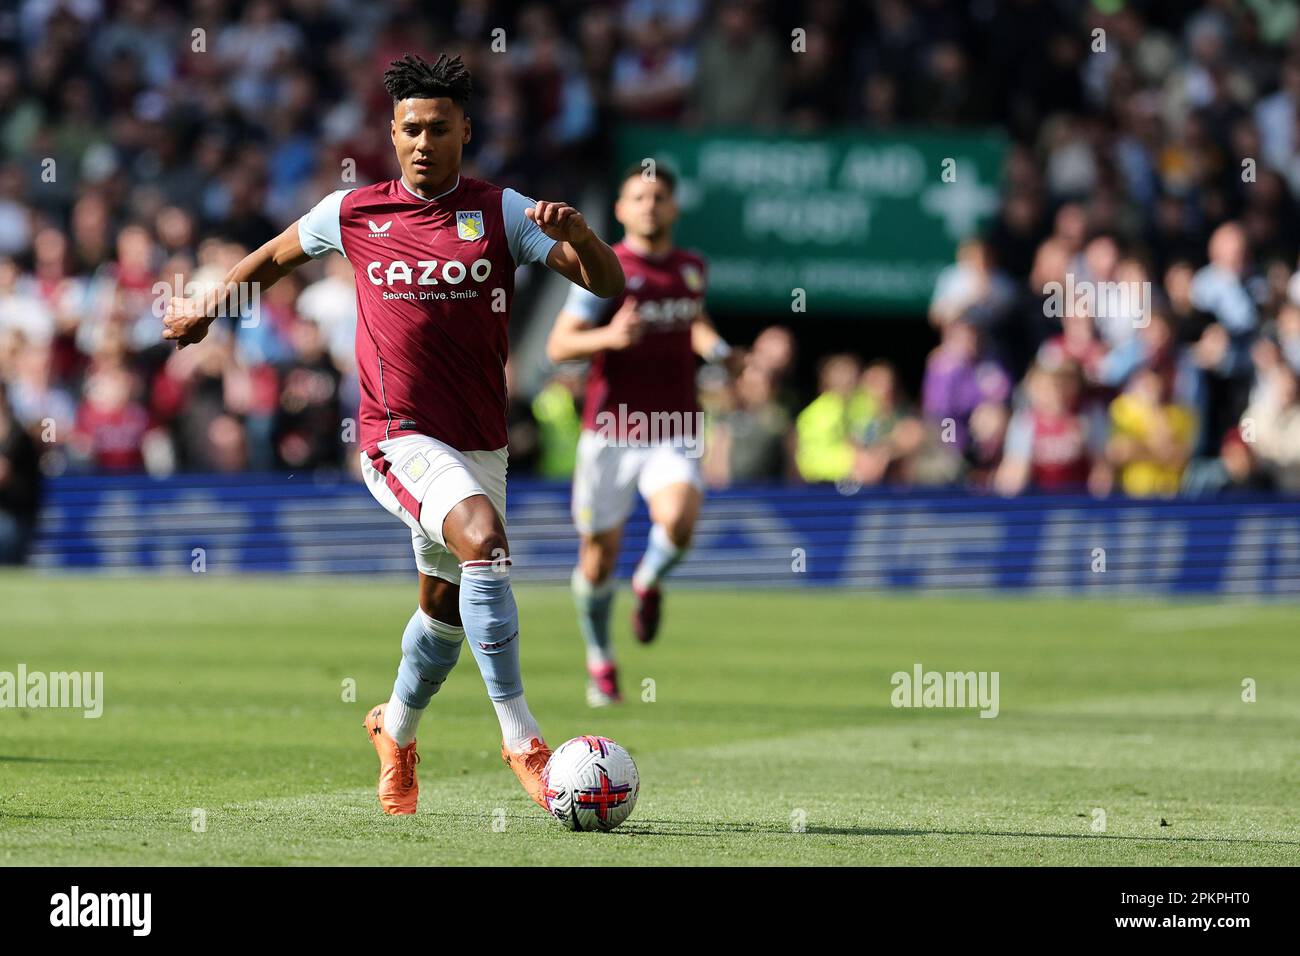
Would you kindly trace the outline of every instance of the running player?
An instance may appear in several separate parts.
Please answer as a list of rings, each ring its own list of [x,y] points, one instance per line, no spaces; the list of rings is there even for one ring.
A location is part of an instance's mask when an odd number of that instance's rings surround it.
[[[505,530],[507,328],[516,266],[540,261],[596,297],[621,294],[624,279],[618,259],[573,207],[557,202],[535,202],[512,190],[460,175],[462,149],[470,139],[470,76],[459,57],[441,56],[434,65],[408,53],[383,75],[393,106],[390,134],[402,174],[398,179],[331,193],[301,219],[235,266],[220,289],[198,300],[172,299],[163,334],[182,347],[199,341],[241,282],[267,287],[306,261],[336,250],[347,258],[355,271],[358,314],[356,349],[362,396],[359,413],[362,470],[373,497],[410,528],[419,578],[419,601],[402,637],[402,656],[391,698],[370,711],[364,723],[380,760],[379,803],[391,815],[416,812],[416,729],[422,713],[457,662],[466,637],[502,726],[502,755],[531,797],[544,807],[539,778],[550,752],[524,697],[520,671],[517,608],[511,588],[509,547]]]
[[[674,246],[672,228],[678,216],[674,177],[660,166],[652,177],[639,166],[624,174],[614,213],[626,235],[614,248],[627,278],[625,294],[609,301],[575,288],[557,319],[548,342],[548,357],[554,362],[591,359],[573,486],[572,513],[580,538],[579,560],[571,581],[587,658],[587,703],[598,707],[621,701],[609,624],[615,590],[614,571],[623,531],[638,492],[647,502],[652,523],[648,546],[633,575],[635,637],[644,644],[655,639],[662,612],[661,580],[687,552],[703,497],[699,466],[702,432],[695,385],[697,355],[711,362],[726,361],[732,350],[713,328],[704,310],[705,263],[700,255]]]

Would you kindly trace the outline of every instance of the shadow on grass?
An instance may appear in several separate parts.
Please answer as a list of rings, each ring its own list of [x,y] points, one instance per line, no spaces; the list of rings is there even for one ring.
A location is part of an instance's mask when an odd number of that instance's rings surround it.
[[[821,835],[867,837],[917,837],[930,836],[983,837],[1026,839],[1105,840],[1140,842],[1177,842],[1274,845],[1279,846],[1300,846],[1300,841],[1221,837],[1144,836],[1090,833],[1086,834],[984,830],[960,830],[851,827],[809,826],[801,832],[773,825],[734,823],[710,823],[707,830],[679,829],[671,821],[653,820],[639,820],[625,824],[614,832],[628,835],[706,837],[713,837],[732,832],[757,834],[802,836],[810,834]],[[668,829],[648,829],[646,825],[668,827]]]

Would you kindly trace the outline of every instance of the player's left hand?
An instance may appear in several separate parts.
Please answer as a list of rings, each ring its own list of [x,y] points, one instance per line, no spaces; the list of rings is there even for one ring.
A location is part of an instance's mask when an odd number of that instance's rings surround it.
[[[594,235],[584,216],[570,205],[560,202],[538,201],[535,206],[525,210],[525,215],[537,224],[543,233],[550,238],[572,244],[579,244],[586,241]]]
[[[182,297],[172,297],[163,317],[164,330],[161,337],[168,340],[176,340],[178,350],[201,341],[206,335],[212,320],[207,317],[203,303],[196,299],[189,299]]]

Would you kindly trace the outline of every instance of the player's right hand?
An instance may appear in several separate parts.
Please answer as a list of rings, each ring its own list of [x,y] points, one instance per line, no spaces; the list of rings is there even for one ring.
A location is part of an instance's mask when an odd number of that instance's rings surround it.
[[[162,338],[176,341],[178,349],[199,342],[206,336],[210,322],[205,314],[203,303],[199,300],[176,297],[172,297],[163,317],[164,330]]]
[[[608,327],[608,348],[615,351],[622,350],[636,344],[644,336],[645,326],[638,314],[636,300],[629,296],[611,318]]]

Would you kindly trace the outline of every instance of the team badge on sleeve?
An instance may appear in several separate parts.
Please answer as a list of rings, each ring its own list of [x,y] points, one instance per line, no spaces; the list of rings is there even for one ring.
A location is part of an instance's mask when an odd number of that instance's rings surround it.
[[[481,238],[484,232],[483,215],[479,209],[470,211],[457,211],[456,216],[457,233],[460,239],[473,241]]]

